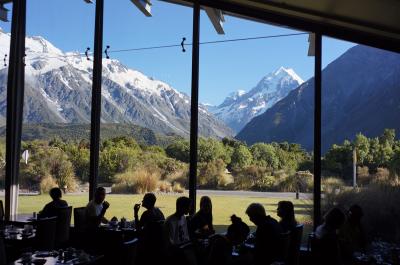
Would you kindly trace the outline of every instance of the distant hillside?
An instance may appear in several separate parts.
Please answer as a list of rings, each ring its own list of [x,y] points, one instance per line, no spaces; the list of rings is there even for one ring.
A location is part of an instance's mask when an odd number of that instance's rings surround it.
[[[81,124],[90,123],[93,61],[79,54],[71,52],[65,53],[40,36],[28,37],[26,42],[25,92],[24,113],[24,122],[29,123],[64,123]],[[177,134],[188,138],[190,134],[190,97],[174,88],[168,84],[148,76],[134,69],[130,69],[117,60],[103,58],[102,81],[101,120],[106,123],[117,123],[134,124],[151,129],[157,133],[168,134]],[[233,135],[233,131],[217,119],[200,103],[198,128],[200,136],[220,138]],[[0,63],[0,124],[4,124],[4,120],[6,116],[7,82],[7,74],[8,68]],[[10,34],[0,30],[0,52],[2,56],[9,53],[10,41]]]
[[[38,139],[47,140],[58,137],[66,141],[72,140],[73,141],[79,141],[83,139],[90,140],[90,124],[68,124],[59,123],[55,124],[23,124],[23,131],[22,140],[26,141]],[[182,137],[171,134],[170,136],[166,136],[154,133],[152,130],[135,125],[129,124],[101,124],[101,140],[122,136],[128,136],[134,138],[138,143],[148,145],[156,145],[165,146],[177,139]],[[0,127],[0,137],[5,137],[6,132],[5,126]]]
[[[334,143],[341,143],[346,139],[353,139],[357,133],[361,132],[369,137],[375,137],[381,134],[385,128],[393,128],[397,131],[400,131],[399,117],[400,113],[400,54],[363,46],[355,46],[327,66],[322,72],[322,143],[324,152]],[[236,137],[250,144],[257,142],[285,141],[299,143],[310,151],[313,147],[314,89],[314,80],[312,77],[264,113],[251,120]]]

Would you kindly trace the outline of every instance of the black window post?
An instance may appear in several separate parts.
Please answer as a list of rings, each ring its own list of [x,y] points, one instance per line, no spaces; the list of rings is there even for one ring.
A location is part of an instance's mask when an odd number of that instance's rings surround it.
[[[189,196],[192,202],[192,205],[190,213],[191,214],[195,213],[196,209],[196,196],[197,174],[197,160],[198,138],[198,105],[199,83],[199,46],[200,24],[200,5],[198,0],[194,2],[193,9],[193,33],[192,56],[192,70],[191,93],[191,111],[190,134],[190,158],[189,181]]]
[[[12,9],[11,42],[10,41],[9,62],[7,88],[7,108],[6,141],[6,159],[5,182],[5,216],[6,220],[15,220],[18,204],[18,179],[21,148],[21,136],[23,116],[24,92],[24,68],[26,23],[26,0],[14,0]]]
[[[322,83],[321,85],[322,80],[321,75],[322,77],[322,38],[320,33],[315,33],[315,58],[314,81],[315,92],[314,97],[314,151],[314,200],[313,198],[314,206],[314,230],[321,222],[321,117]]]
[[[103,30],[104,0],[96,0],[95,23],[94,43],[93,66],[92,95],[91,118],[91,126],[90,149],[90,165],[89,188],[89,200],[93,199],[94,193],[97,186],[97,181],[99,169],[100,133],[101,104],[102,68],[102,60]]]

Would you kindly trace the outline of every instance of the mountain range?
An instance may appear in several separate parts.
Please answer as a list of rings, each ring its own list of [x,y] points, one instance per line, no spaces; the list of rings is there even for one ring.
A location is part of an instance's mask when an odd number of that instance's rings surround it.
[[[72,123],[76,124],[90,123],[91,109],[91,92],[93,61],[75,52],[63,52],[41,36],[26,37],[24,123]],[[172,87],[164,82],[151,78],[140,72],[126,67],[117,60],[103,59],[102,75],[102,107],[101,122],[106,123],[134,124],[165,134],[176,134],[187,137],[190,129],[190,97]],[[212,115],[205,106],[199,104],[199,135],[207,137],[215,137],[219,138],[233,135],[233,131]],[[5,125],[7,93],[7,67],[1,63],[0,68],[0,125]],[[10,42],[10,34],[0,31],[0,57],[8,53]]]
[[[322,73],[322,148],[324,153],[334,143],[341,143],[346,139],[352,139],[360,132],[369,137],[379,136],[385,128],[392,128],[400,131],[399,115],[400,111],[400,54],[359,45],[350,49],[327,66]],[[285,98],[278,102],[264,113],[252,119],[239,133],[236,137],[250,144],[257,142],[285,141],[299,143],[309,151],[313,148],[314,93],[314,79],[311,78],[288,94]]]
[[[256,86],[247,92],[241,90],[231,93],[219,106],[207,106],[210,112],[211,112],[236,132],[238,132],[253,118],[263,113],[277,102],[287,96],[289,92],[298,87],[303,81],[295,72],[293,69],[281,67],[275,71],[270,73],[261,79]]]

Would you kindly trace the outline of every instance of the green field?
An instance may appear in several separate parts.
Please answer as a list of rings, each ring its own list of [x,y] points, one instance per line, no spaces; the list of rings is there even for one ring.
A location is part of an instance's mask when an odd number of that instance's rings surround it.
[[[225,231],[230,222],[230,215],[235,214],[243,219],[248,225],[253,225],[249,220],[245,214],[246,207],[253,202],[258,202],[264,205],[268,214],[277,219],[276,213],[277,203],[282,199],[262,197],[245,197],[225,195],[224,196],[216,195],[211,197],[213,204],[213,209],[214,223],[218,232]],[[133,220],[133,204],[141,202],[143,195],[113,195],[107,195],[106,200],[110,203],[110,207],[106,215],[109,218],[115,216],[119,218],[124,217],[129,220]],[[39,195],[37,196],[19,196],[19,213],[24,214],[36,212],[40,211],[46,203],[50,201],[49,195]],[[291,199],[295,206],[296,218],[299,222],[304,223],[306,226],[305,236],[311,228],[312,200],[297,200]],[[174,212],[176,198],[183,195],[171,194],[158,194],[156,204],[163,212],[167,216]],[[80,207],[85,206],[88,201],[88,195],[67,195],[62,196],[72,207]]]

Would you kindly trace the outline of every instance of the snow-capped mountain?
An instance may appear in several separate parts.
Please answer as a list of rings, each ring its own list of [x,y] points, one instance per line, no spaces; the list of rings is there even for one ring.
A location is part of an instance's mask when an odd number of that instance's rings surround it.
[[[277,102],[287,96],[289,92],[297,87],[304,82],[294,71],[293,69],[281,67],[280,68],[262,78],[260,82],[252,89],[248,92],[241,90],[231,93],[220,106],[208,107],[208,109],[216,116],[236,132],[240,131],[252,118],[263,113]]]
[[[395,129],[396,133],[400,131],[399,115],[400,107],[400,54],[362,45],[358,45],[351,48],[324,68],[322,72],[322,140],[322,153],[326,152],[334,144],[341,144],[346,139],[352,140],[360,132],[369,137],[376,137],[382,134],[385,128]],[[251,120],[236,137],[249,144],[260,142],[279,142],[286,141],[292,143],[298,143],[308,150],[312,150],[314,143],[314,88],[314,78],[310,78],[267,111]]]
[[[41,37],[26,37],[26,44],[25,93],[24,120],[28,123],[89,123],[91,108],[91,90],[93,61],[76,52],[69,52],[65,53]],[[102,90],[102,111],[101,118],[103,123],[131,123],[145,127],[161,133],[175,133],[185,136],[189,135],[190,121],[190,97],[161,81],[155,80],[138,71],[126,67],[117,60],[103,59]],[[199,105],[199,134],[205,136],[222,137],[232,135],[232,131],[208,112],[205,106]],[[4,119],[6,112],[6,99],[7,67],[0,64],[0,115]],[[10,39],[10,34],[0,31],[0,57],[3,58],[4,54],[8,54]]]

